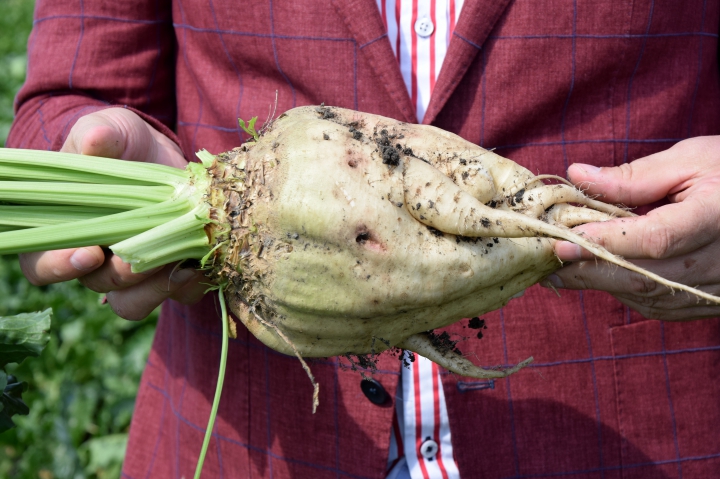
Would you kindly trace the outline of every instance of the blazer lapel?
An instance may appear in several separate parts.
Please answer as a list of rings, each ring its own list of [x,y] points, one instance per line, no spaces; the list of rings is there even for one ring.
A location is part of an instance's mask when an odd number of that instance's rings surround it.
[[[401,116],[396,119],[411,123],[417,123],[416,113],[406,88],[398,65],[386,33],[384,24],[375,0],[332,0],[332,2],[356,41],[356,46],[359,55],[365,56],[385,87],[388,93],[395,103]]]
[[[423,120],[423,124],[431,124],[440,112],[466,72],[478,52],[511,0],[465,0],[442,66]]]

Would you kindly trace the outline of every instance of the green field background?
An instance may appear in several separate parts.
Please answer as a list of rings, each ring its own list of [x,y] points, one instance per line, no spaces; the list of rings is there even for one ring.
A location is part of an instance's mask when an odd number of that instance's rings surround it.
[[[19,366],[8,368],[9,372],[30,383],[30,390],[23,395],[31,410],[30,415],[16,418],[17,428],[0,435],[0,478],[118,478],[127,440],[127,434],[141,372],[144,367],[157,320],[157,314],[142,322],[126,322],[113,314],[109,307],[100,304],[101,296],[73,282],[43,287],[33,287],[22,277],[16,257],[0,257],[0,316],[52,308],[54,313],[50,343],[39,358],[29,359]],[[13,100],[25,77],[27,39],[31,29],[34,0],[0,0],[3,10],[0,20],[0,145],[4,146],[13,116]]]

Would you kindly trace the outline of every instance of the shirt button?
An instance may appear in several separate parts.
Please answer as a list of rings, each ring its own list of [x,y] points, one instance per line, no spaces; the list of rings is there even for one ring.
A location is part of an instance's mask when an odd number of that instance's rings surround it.
[[[426,17],[421,17],[423,18],[418,19],[414,25],[414,29],[417,34],[422,37],[428,37],[433,34],[434,29],[434,25],[430,18]]]
[[[363,379],[360,385],[362,391],[369,401],[376,405],[384,405],[388,400],[388,395],[386,391],[382,385],[377,381],[373,379]]]
[[[432,460],[436,455],[438,451],[439,447],[436,441],[428,438],[420,445],[420,452],[423,457],[427,460]]]

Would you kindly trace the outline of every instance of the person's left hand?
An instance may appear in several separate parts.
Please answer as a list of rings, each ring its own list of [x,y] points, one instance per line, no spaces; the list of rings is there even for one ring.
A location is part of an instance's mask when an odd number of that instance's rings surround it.
[[[591,223],[574,228],[610,251],[668,279],[692,286],[715,295],[720,295],[720,136],[694,138],[683,141],[666,150],[618,167],[599,168],[576,163],[567,170],[570,180],[590,196],[597,195],[602,201],[633,207],[649,204],[667,197],[670,203],[637,217],[616,219],[601,223]],[[551,283],[555,288],[601,290],[609,292],[620,301],[648,318],[667,320],[685,320],[720,316],[720,305],[708,304],[686,293],[673,291],[640,275],[595,259],[592,254],[569,242],[559,241],[554,248],[561,261],[572,263],[549,277],[543,284]]]

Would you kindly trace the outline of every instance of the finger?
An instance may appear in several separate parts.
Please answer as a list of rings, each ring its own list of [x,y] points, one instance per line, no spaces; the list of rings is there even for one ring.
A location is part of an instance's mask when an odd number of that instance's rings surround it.
[[[681,310],[687,310],[695,308],[711,308],[715,311],[720,312],[720,305],[708,303],[707,301],[701,300],[691,294],[683,292],[674,292],[668,290],[666,294],[655,296],[642,296],[620,293],[612,295],[618,299],[634,305],[634,309],[642,308],[646,310],[656,310],[681,312]],[[705,292],[716,295],[720,290],[720,285],[711,285],[700,288]]]
[[[146,317],[166,299],[191,282],[196,282],[202,277],[202,273],[193,269],[182,269],[178,270],[172,265],[168,265],[144,281],[121,290],[110,291],[107,295],[107,299],[114,312],[120,317],[130,320],[140,320]]]
[[[79,279],[82,284],[89,289],[101,293],[107,293],[112,291],[126,288],[146,280],[153,274],[163,268],[162,266],[142,273],[133,273],[131,270],[131,265],[122,261],[120,257],[109,253],[101,267],[98,268]]]
[[[691,197],[680,203],[669,204],[656,209],[643,216],[628,218],[618,218],[606,222],[586,224],[573,229],[615,254],[631,259],[662,259],[689,253],[711,243],[720,234],[717,219],[720,214],[718,207],[699,197]],[[592,254],[571,243],[560,241],[555,244],[555,252],[562,261],[574,261],[593,258]]]
[[[599,168],[591,165],[579,164],[571,165],[568,171],[569,180],[577,185],[590,196],[599,195],[601,200],[610,203],[619,203],[629,206],[638,206],[652,203],[691,186],[708,164],[712,164],[717,149],[718,137],[704,137],[683,141],[668,149],[617,167],[605,167]]]
[[[607,291],[619,300],[648,318],[670,320],[679,320],[714,316],[720,314],[720,306],[708,303],[691,294],[673,291],[638,274],[619,269],[609,263],[592,261],[573,264],[552,275],[542,282],[542,286],[577,290],[592,289]],[[696,287],[703,291],[716,296],[720,295],[720,284],[707,272],[698,273],[708,279],[710,283]],[[659,273],[686,283],[685,279],[693,274],[686,273],[679,278],[669,271],[677,270],[677,265],[667,265],[661,269],[653,268]],[[680,261],[682,268],[692,269],[693,263],[686,260]]]
[[[577,262],[560,269],[547,279],[555,288],[574,289],[593,289],[605,291],[616,294],[627,294],[647,296],[655,296],[668,293],[669,289],[640,274],[623,269],[604,261],[591,261]],[[706,248],[695,254],[662,261],[633,261],[639,266],[670,280],[691,286],[708,286],[720,283],[720,278],[717,272],[717,259],[709,257],[713,254],[710,248]]]
[[[716,317],[720,316],[720,308],[716,305],[709,305],[702,303],[697,304],[688,302],[686,306],[681,308],[670,308],[663,306],[649,305],[627,298],[619,296],[615,296],[619,301],[648,319],[654,319],[666,321],[685,321]]]
[[[201,300],[210,286],[207,278],[203,277],[195,281],[191,281],[171,295],[169,298],[186,305],[195,304]]]
[[[23,254],[19,255],[21,269],[26,278],[35,286],[39,286],[66,281],[79,278],[102,266],[105,259],[103,251],[100,247],[95,246],[73,249],[67,249]]]
[[[648,279],[641,275],[610,265],[606,262],[582,261],[567,266],[557,271],[541,283],[547,287],[551,285],[557,289],[584,290],[590,289],[604,291],[614,294],[624,292],[636,295],[653,295],[664,294],[669,290],[664,286],[660,286],[654,281]]]

